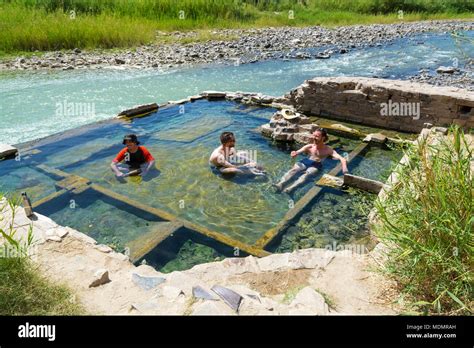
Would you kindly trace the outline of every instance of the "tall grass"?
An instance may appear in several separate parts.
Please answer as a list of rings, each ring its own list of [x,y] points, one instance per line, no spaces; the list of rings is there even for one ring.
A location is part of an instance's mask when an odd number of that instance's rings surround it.
[[[83,308],[75,302],[70,290],[65,287],[54,284],[42,276],[40,272],[29,258],[28,254],[33,242],[33,236],[31,228],[25,240],[17,238],[16,231],[13,227],[13,222],[16,214],[4,214],[8,210],[15,212],[18,205],[18,199],[3,200],[0,193],[0,222],[2,222],[0,230],[0,315],[72,315],[85,313]],[[3,221],[6,217],[10,221]]]
[[[0,11],[0,50],[7,52],[18,50],[23,51],[46,50],[55,50],[79,47],[89,48],[98,47],[106,48],[119,47],[124,47],[151,42],[154,38],[153,26],[146,21],[131,18],[125,21],[121,21],[112,16],[102,15],[95,16],[91,15],[85,15],[73,21],[68,13],[61,12],[47,12],[44,8],[32,11],[26,11],[17,7],[9,6]]]
[[[456,314],[471,313],[473,302],[473,252],[474,202],[473,198],[474,183],[471,168],[473,153],[467,142],[464,133],[458,128],[452,128],[449,138],[436,145],[429,146],[425,142],[407,152],[411,163],[398,171],[400,180],[384,200],[376,202],[376,207],[380,221],[374,228],[379,239],[387,244],[390,251],[386,270],[395,277],[403,293],[407,294],[416,308],[432,313]]]
[[[474,2],[467,0],[308,0],[303,1],[277,0],[85,0],[0,0],[0,53],[23,51],[68,49],[76,47],[92,48],[130,47],[153,42],[156,38],[156,30],[174,31],[181,30],[223,28],[262,27],[268,26],[343,25],[366,23],[384,23],[399,22],[398,11],[403,9],[405,21],[428,19],[459,18],[473,18]]]
[[[209,19],[219,17],[241,20],[255,19],[255,14],[250,10],[255,9],[259,11],[278,11],[296,9],[304,9],[324,11],[345,11],[369,14],[386,14],[403,10],[407,12],[425,12],[429,13],[450,12],[465,12],[474,11],[474,3],[470,0],[338,0],[201,0],[70,0],[6,0],[7,3],[14,3],[31,8],[41,8],[51,11],[61,10],[66,11],[75,10],[79,12],[97,14],[108,11],[121,15],[144,18],[159,18],[174,17],[181,9],[189,13],[191,18],[205,18]]]

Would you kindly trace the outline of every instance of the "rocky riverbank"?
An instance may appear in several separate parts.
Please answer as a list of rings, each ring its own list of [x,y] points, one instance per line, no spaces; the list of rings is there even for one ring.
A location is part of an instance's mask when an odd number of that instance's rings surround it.
[[[474,30],[474,21],[426,21],[420,22],[378,25],[362,25],[338,27],[331,29],[318,26],[298,28],[289,27],[254,29],[233,29],[215,30],[211,34],[222,39],[188,44],[179,43],[167,44],[154,44],[117,52],[107,51],[84,51],[77,48],[73,50],[50,52],[29,57],[19,57],[0,61],[0,70],[38,70],[59,69],[63,70],[113,68],[164,69],[180,66],[211,63],[240,64],[250,63],[270,59],[328,59],[335,54],[344,54],[355,49],[386,44],[394,40],[428,32],[444,32]],[[175,42],[192,40],[198,36],[198,32],[177,32],[169,33],[157,32],[157,41],[168,41]]]
[[[425,69],[420,70],[418,74],[414,76],[410,77],[410,80],[415,82],[426,83],[437,86],[447,86],[461,88],[466,89],[470,91],[474,91],[474,66],[468,71],[461,71],[453,67],[446,67],[445,66],[446,70],[438,69],[439,72],[435,73],[429,71]]]

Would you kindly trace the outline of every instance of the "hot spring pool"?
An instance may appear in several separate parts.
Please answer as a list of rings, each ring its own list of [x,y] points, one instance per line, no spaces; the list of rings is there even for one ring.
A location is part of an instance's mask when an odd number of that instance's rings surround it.
[[[291,149],[274,143],[260,134],[257,128],[268,121],[276,109],[250,106],[228,101],[200,101],[164,108],[147,117],[130,120],[114,120],[96,124],[30,143],[20,144],[20,160],[8,160],[0,162],[0,174],[1,190],[12,194],[26,191],[34,203],[60,190],[62,178],[54,174],[56,170],[83,178],[109,192],[115,193],[146,206],[158,209],[250,246],[281,221],[291,206],[315,184],[313,180],[290,196],[275,192],[271,184],[279,179],[294,163],[289,155]],[[48,216],[60,224],[70,226],[93,237],[100,243],[112,245],[120,251],[129,243],[167,223],[162,219],[94,190],[89,189],[67,192],[38,206],[35,211]],[[184,237],[189,231],[179,238],[172,234],[161,246],[166,257],[157,256],[151,263],[160,269],[169,270],[187,268],[197,263],[211,261],[233,251],[213,244],[212,239],[194,236]],[[225,178],[212,172],[208,164],[209,155],[219,144],[219,134],[224,131],[233,131],[237,138],[236,149],[252,151],[268,173],[266,177],[248,178]],[[121,181],[116,179],[109,166],[111,161],[123,147],[121,143],[123,135],[134,132],[156,159],[157,168],[144,179],[131,178]],[[393,164],[399,161],[401,152],[375,148],[353,160],[349,166],[351,173],[385,181]],[[346,240],[349,235],[344,225],[361,217],[351,211],[352,204],[346,202],[345,193],[337,193],[345,202],[345,208],[342,212],[335,203],[331,207],[326,203],[329,193],[325,193],[303,217],[307,221],[323,209],[327,222],[321,226],[335,226],[344,230],[343,236]],[[340,153],[349,153],[360,144],[359,140],[330,136],[329,143]],[[273,251],[286,251],[303,246],[285,242],[284,236],[282,244],[269,249]],[[324,243],[339,239],[337,233],[328,234],[319,228]],[[336,165],[337,161],[328,159],[317,179]],[[363,234],[361,225],[352,235]],[[200,255],[189,260],[194,250]],[[288,232],[290,236],[296,233],[294,229]],[[178,258],[188,262],[177,262]]]

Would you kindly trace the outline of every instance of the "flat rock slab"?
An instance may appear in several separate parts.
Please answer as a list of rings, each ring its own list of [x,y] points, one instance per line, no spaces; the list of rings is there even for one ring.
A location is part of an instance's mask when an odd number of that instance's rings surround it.
[[[17,155],[18,149],[10,145],[6,144],[1,144],[0,142],[0,159],[6,158],[9,157]]]
[[[206,98],[211,99],[216,99],[225,98],[226,96],[226,92],[218,91],[203,91],[200,95]]]
[[[381,133],[371,133],[373,134],[369,134],[362,140],[365,142],[370,142],[382,144],[386,142],[388,138],[388,137]]]
[[[218,300],[218,298],[200,286],[196,286],[192,288],[193,296],[196,298],[198,298],[206,300]]]
[[[220,296],[226,304],[236,312],[238,311],[241,302],[243,298],[243,297],[239,295],[239,294],[232,290],[224,287],[222,286],[217,285],[213,286],[211,290]]]
[[[165,281],[165,278],[159,277],[154,277],[142,276],[136,273],[132,273],[132,280],[136,285],[145,290],[150,290],[154,288]]]
[[[344,185],[345,185],[356,188],[373,193],[377,194],[381,191],[384,186],[385,185],[381,182],[374,180],[369,179],[362,177],[349,174],[344,174],[344,181],[343,179]]]
[[[444,73],[448,74],[452,74],[458,70],[457,68],[453,67],[452,67],[441,66],[436,69],[436,72],[442,74]]]
[[[151,103],[153,104],[149,104],[137,106],[130,109],[125,110],[119,113],[118,116],[120,116],[133,117],[151,113],[157,111],[159,107],[156,103]]]

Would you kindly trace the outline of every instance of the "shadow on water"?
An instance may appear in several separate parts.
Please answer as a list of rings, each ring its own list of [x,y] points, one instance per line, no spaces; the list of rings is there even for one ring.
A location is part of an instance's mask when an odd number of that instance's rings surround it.
[[[164,273],[188,269],[198,264],[215,261],[219,261],[227,257],[244,257],[249,255],[241,251],[237,252],[235,249],[217,242],[212,239],[199,234],[185,228],[181,228],[163,241],[150,252],[136,262],[137,265],[145,261],[145,263]]]

